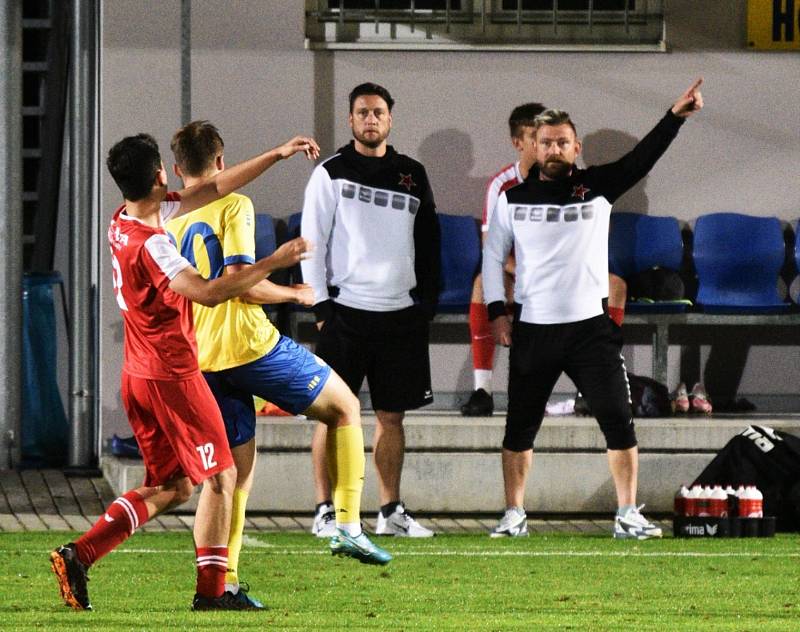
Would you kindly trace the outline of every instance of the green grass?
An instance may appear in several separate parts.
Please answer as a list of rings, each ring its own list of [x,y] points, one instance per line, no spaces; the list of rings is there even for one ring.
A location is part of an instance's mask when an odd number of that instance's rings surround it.
[[[47,551],[70,538],[70,534],[49,533],[0,534],[3,563],[0,572],[0,629],[91,630],[191,629],[352,630],[636,630],[800,630],[800,536],[783,534],[772,539],[616,541],[609,537],[570,535],[533,535],[525,539],[494,540],[484,536],[442,536],[429,540],[379,540],[397,557],[388,567],[365,566],[351,560],[330,557],[326,542],[301,534],[249,534],[239,570],[252,587],[252,594],[269,604],[268,612],[194,613],[188,610],[195,586],[191,536],[186,533],[138,534],[91,569],[89,586],[94,612],[73,612],[61,604],[47,558]]]

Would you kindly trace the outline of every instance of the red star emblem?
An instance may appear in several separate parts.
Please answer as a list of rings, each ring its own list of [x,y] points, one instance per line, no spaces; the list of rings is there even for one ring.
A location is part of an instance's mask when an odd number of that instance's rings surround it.
[[[584,200],[586,194],[591,190],[582,184],[580,184],[573,187],[572,196],[579,199]]]
[[[411,174],[407,175],[400,173],[400,180],[398,184],[405,187],[410,193],[412,187],[416,186],[412,178]]]

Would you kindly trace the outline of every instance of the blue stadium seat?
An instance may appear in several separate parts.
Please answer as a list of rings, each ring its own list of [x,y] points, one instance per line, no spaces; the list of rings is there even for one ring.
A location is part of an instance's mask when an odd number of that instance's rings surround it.
[[[626,278],[656,267],[677,271],[681,268],[684,247],[679,224],[676,218],[669,216],[650,216],[637,213],[620,213],[611,213],[610,220],[609,247],[609,271],[621,277]],[[625,309],[630,313],[661,313],[686,311],[688,301],[659,301],[655,302],[629,301]]]
[[[287,238],[292,239],[297,237],[300,235],[300,231],[302,212],[297,212],[291,215],[290,215],[287,221],[288,231]]]
[[[705,312],[720,313],[778,313],[788,311],[790,305],[783,301],[777,291],[778,279],[786,256],[782,225],[776,217],[757,217],[736,213],[725,212],[705,215],[698,218],[695,226],[693,256],[699,283],[697,301]]]
[[[800,283],[800,221],[799,219],[795,226],[795,238],[794,255],[796,279],[793,284],[793,287],[796,287],[796,284]],[[792,295],[795,302],[800,306],[800,293]]]
[[[274,221],[271,215],[264,213],[255,213],[255,256],[257,260],[270,255],[277,249],[277,240]],[[278,309],[278,305],[262,305],[263,309],[268,316],[272,316]],[[278,278],[274,274],[269,277],[274,282],[282,282],[282,279]]]
[[[478,225],[475,219],[469,216],[461,216],[438,214],[441,231],[441,290],[439,296],[438,312],[447,313],[466,313],[469,308],[474,278],[479,269],[481,258],[481,249]]]
[[[264,213],[257,213],[255,216],[255,255],[257,260],[270,255],[277,249],[277,240],[274,221],[271,215]]]

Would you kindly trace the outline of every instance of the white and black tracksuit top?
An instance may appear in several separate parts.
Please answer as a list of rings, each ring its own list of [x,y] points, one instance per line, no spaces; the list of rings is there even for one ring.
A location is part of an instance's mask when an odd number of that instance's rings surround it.
[[[419,302],[431,315],[437,303],[440,266],[440,235],[433,196],[424,167],[419,162],[396,152],[390,145],[382,158],[368,157],[358,153],[352,142],[315,168],[306,188],[301,224],[301,235],[315,244],[312,257],[301,262],[304,282],[312,286],[314,297],[314,310],[318,320],[325,320],[331,312],[330,300],[352,308],[380,312],[400,310]]]
[[[551,181],[540,180],[538,167],[532,168],[527,180],[501,194],[490,224],[483,254],[483,274],[484,294],[491,320],[505,313],[505,294],[502,267],[513,244],[516,260],[514,299],[521,307],[520,320],[527,323],[546,324],[577,322],[602,314],[602,300],[608,296],[608,237],[610,212],[613,202],[649,172],[677,134],[683,120],[669,112],[628,154],[616,162],[584,169],[574,168],[568,177]]]

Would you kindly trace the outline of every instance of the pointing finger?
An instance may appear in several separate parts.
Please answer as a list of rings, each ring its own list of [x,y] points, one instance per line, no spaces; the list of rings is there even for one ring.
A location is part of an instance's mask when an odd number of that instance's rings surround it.
[[[703,77],[699,77],[699,78],[695,80],[695,81],[689,89],[688,92],[693,92],[697,90],[703,83],[704,80]]]

